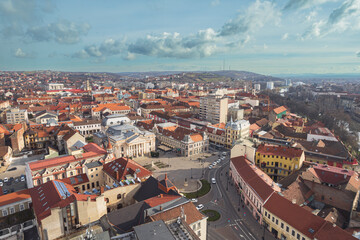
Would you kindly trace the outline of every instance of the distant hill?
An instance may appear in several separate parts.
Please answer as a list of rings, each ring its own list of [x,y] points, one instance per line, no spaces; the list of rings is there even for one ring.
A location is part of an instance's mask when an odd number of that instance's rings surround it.
[[[282,79],[277,77],[267,76],[251,72],[241,71],[226,70],[224,71],[196,71],[192,72],[176,71],[165,71],[143,72],[126,72],[116,73],[119,75],[125,77],[139,78],[140,79],[147,77],[145,76],[153,77],[164,76],[183,73],[185,74],[177,80],[187,82],[223,82],[241,80],[249,80],[257,82],[278,81],[285,81]]]

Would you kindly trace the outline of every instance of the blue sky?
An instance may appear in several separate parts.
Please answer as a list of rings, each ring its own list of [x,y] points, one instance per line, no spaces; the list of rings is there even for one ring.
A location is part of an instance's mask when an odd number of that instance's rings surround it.
[[[78,71],[105,71],[112,72],[178,70],[182,71],[209,70],[221,70],[225,60],[226,69],[251,71],[264,74],[321,73],[360,73],[360,0],[279,0],[275,1],[255,0],[208,0],[191,1],[159,0],[128,1],[114,0],[98,1],[92,0],[62,1],[42,0],[0,0],[0,70],[45,70]]]

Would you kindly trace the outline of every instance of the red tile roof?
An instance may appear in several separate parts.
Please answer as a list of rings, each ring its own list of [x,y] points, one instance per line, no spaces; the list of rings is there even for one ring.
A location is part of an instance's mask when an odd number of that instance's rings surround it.
[[[180,198],[181,196],[174,195],[170,195],[164,194],[166,195],[161,194],[158,196],[156,196],[145,200],[145,204],[146,202],[150,207],[154,207],[167,202]]]
[[[307,170],[309,171],[313,174],[322,182],[323,182],[336,185],[341,184],[347,183],[350,179],[355,173],[354,171],[348,170],[341,168],[330,166],[319,164],[318,164]]]
[[[321,227],[324,223],[324,221],[321,217],[313,215],[312,213],[302,208],[296,204],[294,204],[285,198],[275,193],[268,200],[265,204],[263,208],[274,214],[288,224],[303,234],[312,239],[314,238],[315,234]]]
[[[288,110],[283,106],[279,106],[281,107],[278,107],[272,110],[277,114],[281,113]]]
[[[291,147],[277,146],[261,144],[257,149],[257,153],[259,153],[263,155],[270,155],[286,157],[291,158],[297,157],[301,157],[304,151],[300,149]]]
[[[315,235],[314,238],[318,239],[319,240],[328,240],[332,239],[337,240],[359,240],[353,236],[349,233],[339,227],[338,227],[327,221],[326,221],[320,229]]]
[[[70,194],[65,198],[60,194],[59,190],[56,186],[56,181],[50,181],[30,189],[29,188],[30,192],[34,211],[37,217],[38,223],[41,224],[41,220],[51,215],[51,209],[57,207],[63,208],[76,200],[81,201],[86,201],[90,197],[91,200],[95,200],[97,196],[95,195],[83,195],[77,194],[74,188],[70,185],[66,183],[62,183]]]
[[[3,206],[14,203],[27,199],[29,199],[31,198],[30,194],[29,189],[24,189],[26,190],[20,190],[22,191],[15,192],[0,196],[0,206]]]
[[[240,157],[231,158],[231,160],[230,160],[233,164],[236,170],[244,181],[251,187],[264,202],[269,198],[274,191],[274,189],[259,176],[250,165],[250,161],[246,160],[244,156],[238,156]]]
[[[106,154],[106,150],[105,150],[94,143],[90,143],[86,145],[83,148],[85,152],[83,153],[81,158],[76,158],[76,157],[72,155],[60,157],[53,158],[44,160],[40,160],[33,162],[29,163],[29,166],[32,171],[40,170],[46,168],[62,165],[69,163],[83,160],[89,158]]]
[[[136,173],[136,177],[142,179],[146,178],[152,175],[152,172],[148,170],[134,161],[128,158],[119,158],[115,160],[104,165],[103,168],[104,171],[118,181],[122,180],[126,180],[126,175],[130,175],[134,177],[135,172]]]
[[[188,225],[198,221],[204,218],[205,216],[200,213],[192,202],[188,202],[188,203],[182,205],[162,212],[156,214],[151,216],[152,219],[156,221],[161,220],[165,221],[166,222],[170,220],[177,219],[181,214],[183,208],[184,213],[186,216],[186,222]]]

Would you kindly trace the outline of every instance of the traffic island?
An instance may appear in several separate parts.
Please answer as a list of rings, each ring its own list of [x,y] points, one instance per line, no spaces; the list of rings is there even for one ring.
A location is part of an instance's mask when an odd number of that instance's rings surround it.
[[[207,194],[211,189],[211,185],[207,180],[203,179],[200,180],[202,185],[200,189],[197,191],[188,193],[184,193],[185,197],[187,197],[189,199],[201,197]]]
[[[211,222],[218,221],[216,220],[220,219],[221,216],[219,212],[218,212],[214,210],[208,209],[201,212],[204,214],[209,218],[207,220]]]

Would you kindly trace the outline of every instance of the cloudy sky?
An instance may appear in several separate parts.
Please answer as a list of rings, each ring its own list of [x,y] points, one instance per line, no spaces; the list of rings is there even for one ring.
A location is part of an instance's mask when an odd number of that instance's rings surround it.
[[[278,0],[274,1],[258,0],[182,0],[143,0],[131,1],[113,0],[99,1],[79,0],[75,1],[65,0],[58,1],[48,0],[0,0],[0,70],[44,70],[83,71],[105,71],[112,72],[174,70],[188,71],[197,70],[221,70],[224,64],[226,69],[251,71],[264,74],[315,73],[360,73],[360,0]]]

